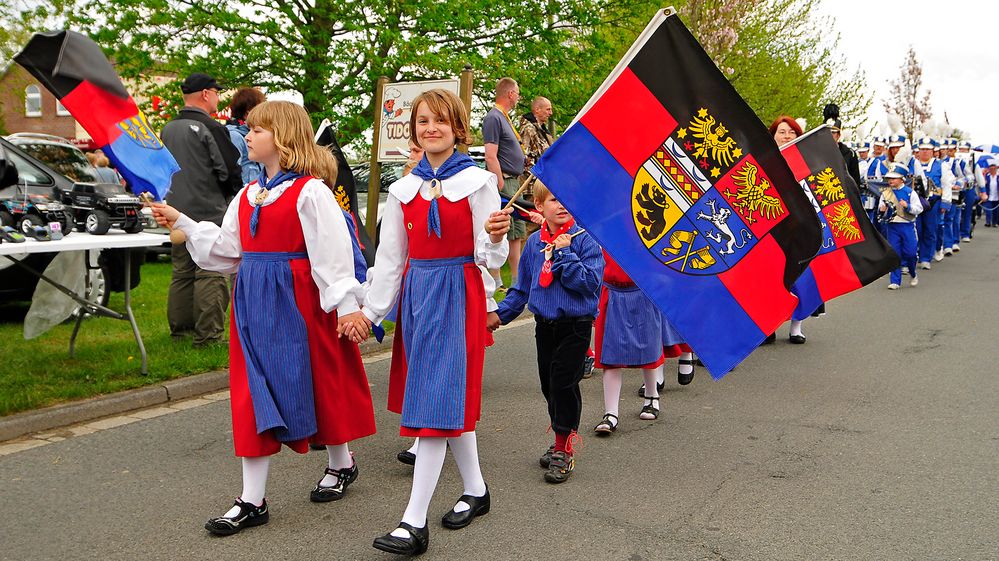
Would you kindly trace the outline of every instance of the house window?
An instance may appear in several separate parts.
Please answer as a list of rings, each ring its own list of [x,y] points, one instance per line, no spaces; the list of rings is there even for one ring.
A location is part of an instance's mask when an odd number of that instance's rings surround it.
[[[56,114],[59,116],[71,116],[70,112],[65,108],[61,101],[57,100],[56,103]]]
[[[35,85],[28,85],[25,90],[25,115],[28,117],[42,117],[42,98],[40,88]]]

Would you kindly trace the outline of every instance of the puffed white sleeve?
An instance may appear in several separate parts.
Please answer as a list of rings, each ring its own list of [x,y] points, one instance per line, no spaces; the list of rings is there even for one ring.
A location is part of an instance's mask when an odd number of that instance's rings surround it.
[[[368,270],[362,311],[373,324],[380,324],[396,303],[408,254],[408,239],[400,200],[390,193],[386,202],[380,228],[380,238],[373,267]]]
[[[185,233],[187,237],[186,246],[194,262],[202,269],[233,275],[238,269],[242,254],[238,214],[239,202],[246,192],[244,187],[230,203],[223,218],[221,226],[209,221],[197,222],[182,213],[174,226]]]
[[[493,311],[498,307],[494,299],[495,282],[488,269],[499,269],[506,262],[509,252],[509,243],[505,237],[498,243],[492,243],[485,229],[485,225],[491,213],[500,210],[500,199],[496,184],[497,180],[494,175],[488,178],[486,185],[469,195],[469,203],[472,213],[473,226],[476,238],[475,243],[475,261],[482,275],[486,298],[487,312]]]
[[[342,315],[358,311],[362,288],[355,276],[352,240],[344,214],[330,190],[322,181],[313,179],[306,183],[297,201],[297,207],[311,266],[312,276],[319,290],[321,307],[328,313],[335,309]]]

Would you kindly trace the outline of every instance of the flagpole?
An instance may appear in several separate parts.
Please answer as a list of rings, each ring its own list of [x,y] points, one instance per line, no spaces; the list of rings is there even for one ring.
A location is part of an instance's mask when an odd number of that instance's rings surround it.
[[[514,202],[527,188],[532,182],[537,180],[533,173],[529,172],[527,179],[523,182],[518,190],[511,196],[509,201],[501,210],[506,210],[514,206]]]

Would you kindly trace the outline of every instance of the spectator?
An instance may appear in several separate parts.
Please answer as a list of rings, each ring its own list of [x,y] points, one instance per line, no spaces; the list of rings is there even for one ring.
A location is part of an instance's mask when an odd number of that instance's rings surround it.
[[[482,128],[485,151],[486,169],[497,176],[500,193],[511,198],[521,186],[520,176],[525,172],[525,156],[521,143],[520,136],[510,120],[509,114],[516,106],[520,96],[518,83],[511,78],[505,76],[496,83],[496,106],[488,112],[484,119]],[[507,235],[510,244],[509,259],[511,275],[511,286],[516,285],[520,259],[523,243],[527,236],[526,225],[521,221],[514,221]],[[494,270],[490,272],[496,281],[497,290],[503,290],[499,270]]]
[[[115,169],[110,167],[110,161],[100,150],[85,154],[95,169],[98,180],[102,183],[121,184],[123,179]]]
[[[169,195],[170,204],[196,221],[210,221],[220,225],[231,199],[242,186],[238,151],[231,141],[227,128],[210,116],[218,110],[220,86],[212,76],[194,72],[181,85],[185,106],[162,130],[162,140],[180,165],[180,171],[174,175]],[[196,266],[184,244],[172,245],[173,274],[168,296],[168,319],[171,335],[178,339],[192,332],[194,347],[222,342],[229,297],[227,277],[220,273],[205,270]]]
[[[264,94],[256,88],[247,87],[236,90],[230,103],[231,119],[225,124],[229,132],[230,139],[240,153],[238,163],[241,170],[241,180],[244,185],[258,179],[262,169],[262,165],[249,159],[247,146],[245,138],[249,131],[245,121],[250,110],[266,100]]]
[[[408,142],[409,150],[409,155],[403,169],[403,176],[408,175],[424,157],[424,149],[416,143],[414,139],[411,137]]]
[[[532,167],[555,140],[547,125],[548,121],[552,114],[552,106],[550,101],[546,98],[538,96],[534,99],[531,105],[531,111],[522,116],[519,129],[523,151],[527,158],[526,167]]]

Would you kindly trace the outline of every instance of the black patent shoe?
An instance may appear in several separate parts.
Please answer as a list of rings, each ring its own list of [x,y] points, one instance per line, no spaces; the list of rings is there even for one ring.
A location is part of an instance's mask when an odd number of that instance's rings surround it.
[[[487,487],[484,495],[480,497],[475,497],[468,495],[463,495],[455,502],[464,502],[469,505],[469,509],[459,513],[453,510],[443,516],[441,522],[443,527],[450,529],[460,529],[469,525],[475,517],[487,514],[490,509],[490,495]]]
[[[411,466],[415,466],[416,455],[408,450],[403,450],[397,454],[397,460],[402,463]]]
[[[694,377],[694,372],[693,368],[696,364],[695,360],[682,359],[678,359],[678,365],[686,365],[691,367],[691,372],[688,374],[684,374],[679,372],[679,368],[677,375],[678,384],[683,385],[687,385],[691,383]]]
[[[657,392],[662,394],[665,386],[665,382],[660,383],[658,381],[656,385],[657,387]],[[645,385],[643,384],[639,389],[637,393],[639,397],[645,397]]]
[[[399,555],[418,555],[425,552],[429,544],[429,532],[427,526],[418,529],[402,521],[397,527],[405,530],[410,533],[410,538],[401,538],[394,536],[390,533],[375,539],[373,543],[373,547],[382,551]]]
[[[790,335],[789,338],[790,343],[795,344],[803,344],[807,341],[806,340],[805,336],[801,335]]]
[[[205,524],[205,529],[215,535],[226,536],[238,533],[245,528],[263,525],[269,522],[269,513],[265,499],[259,507],[237,499],[234,504],[241,509],[236,516],[229,518],[224,516],[211,519]]]
[[[760,344],[762,345],[766,345],[773,344],[776,340],[776,333],[775,333],[768,335],[765,340]]]
[[[358,477],[358,470],[356,460],[351,467],[346,469],[339,469],[339,470],[326,467],[325,474],[334,476],[338,479],[336,485],[328,487],[317,484],[310,494],[310,500],[313,502],[328,502],[342,499],[345,495],[346,489]]]

